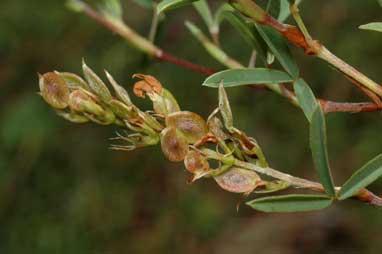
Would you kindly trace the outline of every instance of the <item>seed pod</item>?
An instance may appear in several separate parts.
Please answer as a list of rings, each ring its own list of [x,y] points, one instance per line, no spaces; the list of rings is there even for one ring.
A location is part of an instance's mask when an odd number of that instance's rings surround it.
[[[215,177],[214,178],[220,187],[230,192],[237,193],[249,193],[253,191],[261,181],[260,177],[255,172],[247,170],[240,168],[234,167],[227,172],[222,174]]]
[[[187,111],[182,111],[169,114],[166,118],[166,126],[174,127],[184,134],[189,144],[192,144],[198,141],[202,137],[207,134],[208,130],[207,124],[203,118],[199,115],[195,113]]]
[[[53,72],[48,72],[41,76],[40,75],[39,83],[41,94],[44,100],[50,105],[54,108],[59,109],[65,109],[68,105],[69,93],[69,89],[64,79],[60,77],[60,76]]]
[[[164,154],[169,160],[174,162],[178,162],[183,161],[189,150],[188,143],[186,139],[182,133],[176,129],[171,127],[166,127],[161,133],[161,147]]]
[[[198,152],[196,151],[192,150],[188,152],[184,160],[184,163],[187,170],[191,173],[196,174],[210,169],[209,163],[208,163],[207,159]]]
[[[221,140],[225,140],[228,139],[228,135],[223,131],[223,127],[222,123],[219,118],[215,117],[212,117],[207,123],[210,134],[211,133],[216,137]]]

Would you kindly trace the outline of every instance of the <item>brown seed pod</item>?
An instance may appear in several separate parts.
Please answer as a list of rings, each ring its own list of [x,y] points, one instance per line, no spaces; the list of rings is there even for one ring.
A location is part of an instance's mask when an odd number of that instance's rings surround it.
[[[166,118],[166,126],[174,127],[184,134],[189,144],[193,144],[201,138],[208,133],[208,128],[205,120],[199,115],[195,113],[187,111],[180,111],[173,113],[169,114]]]
[[[184,163],[186,168],[189,172],[194,174],[197,173],[205,171],[211,169],[207,160],[203,155],[196,151],[192,150],[188,152],[184,160]]]
[[[227,172],[222,174],[215,177],[214,178],[220,187],[230,192],[239,193],[249,193],[253,191],[258,185],[261,181],[260,177],[255,172],[247,170],[240,168],[234,167]]]
[[[178,162],[183,161],[189,150],[188,143],[186,139],[182,133],[176,129],[171,127],[166,127],[161,133],[161,147],[164,154],[168,159],[169,160],[174,162]]]
[[[211,133],[216,137],[219,139],[224,140],[228,139],[228,135],[223,131],[223,125],[219,118],[215,117],[212,117],[207,123],[210,134]]]
[[[65,81],[62,77],[57,74],[53,72],[48,72],[41,76],[40,77],[40,86],[41,94],[45,101],[54,108],[59,109],[65,109],[68,105],[69,93],[69,89]]]

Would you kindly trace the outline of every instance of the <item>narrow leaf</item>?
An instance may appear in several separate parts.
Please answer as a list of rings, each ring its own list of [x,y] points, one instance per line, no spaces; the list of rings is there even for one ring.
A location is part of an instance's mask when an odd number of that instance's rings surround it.
[[[266,62],[267,46],[263,39],[261,37],[257,30],[254,29],[252,24],[250,24],[246,23],[244,19],[239,15],[231,10],[226,10],[228,11],[223,11],[218,15],[220,15],[219,19],[226,19],[240,34],[250,47],[254,48],[264,63]]]
[[[121,0],[103,0],[103,3],[99,4],[98,7],[99,11],[106,17],[110,19],[121,20],[122,20],[122,7],[120,1]]]
[[[287,45],[283,37],[276,31],[272,28],[257,24],[255,26],[264,40],[267,44],[269,48],[283,67],[293,78],[297,79],[299,75],[299,70],[297,65],[293,58]]]
[[[258,84],[268,84],[289,82],[293,81],[291,77],[286,73],[282,71],[263,68],[245,68],[243,69],[227,70],[216,73],[210,76],[204,81],[202,85],[210,87],[218,87],[221,80],[224,80],[224,87],[231,87],[243,85]]]
[[[341,200],[348,198],[359,192],[363,188],[367,186],[382,176],[382,153],[368,162],[353,174],[347,182],[342,187],[338,194],[338,198]]]
[[[155,0],[134,0],[134,2],[135,2],[139,5],[145,8],[153,8],[155,2],[153,1]]]
[[[162,12],[177,8],[183,6],[190,4],[193,2],[198,1],[196,0],[162,0],[157,6],[157,10],[158,14]]]
[[[290,15],[290,10],[289,6],[291,1],[289,0],[280,0],[280,10],[277,20],[283,23]],[[297,0],[293,2],[298,6],[302,1],[303,0]]]
[[[359,26],[360,29],[369,30],[380,32],[382,32],[382,22],[371,22],[373,23],[369,23],[364,25]]]
[[[280,3],[281,5],[280,1],[282,0],[268,0],[268,5],[267,3],[266,11],[273,17],[278,17],[278,16],[280,12]]]
[[[310,143],[312,155],[316,170],[318,174],[320,181],[324,187],[327,194],[333,197],[335,194],[334,186],[330,171],[327,149],[327,145],[326,128],[325,118],[323,113],[321,107],[317,107],[312,116],[310,128]]]
[[[318,210],[326,208],[331,205],[332,199],[326,196],[320,195],[284,195],[282,196],[275,196],[256,199],[251,201],[247,202],[247,206],[248,205],[255,209],[259,211],[266,212],[302,212]]]
[[[312,91],[309,86],[304,80],[300,78],[294,82],[294,90],[298,100],[298,102],[304,113],[309,122],[311,122],[312,116],[314,112],[319,105]]]
[[[206,0],[200,0],[193,3],[194,8],[195,8],[201,17],[204,21],[207,27],[210,29],[213,27],[214,23],[212,15],[210,9]]]

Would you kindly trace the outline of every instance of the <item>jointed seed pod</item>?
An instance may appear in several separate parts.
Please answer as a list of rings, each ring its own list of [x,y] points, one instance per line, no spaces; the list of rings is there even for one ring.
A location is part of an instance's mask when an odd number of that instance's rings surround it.
[[[188,144],[192,144],[196,142],[201,138],[208,133],[208,128],[205,120],[199,115],[195,113],[187,111],[182,111],[169,114],[166,118],[166,126],[173,127],[179,130],[186,137]]]
[[[39,83],[41,94],[45,101],[54,108],[59,109],[65,109],[68,105],[69,93],[69,89],[64,79],[57,74],[53,72],[48,72],[41,76],[40,75]]]
[[[166,127],[161,133],[161,147],[164,154],[167,158],[169,160],[174,162],[178,162],[183,161],[189,150],[188,143],[184,135],[179,131],[175,128],[171,127]]]
[[[239,193],[249,193],[253,191],[261,182],[260,177],[255,172],[240,168],[235,167],[224,173],[215,177],[214,178],[220,187],[230,192]]]

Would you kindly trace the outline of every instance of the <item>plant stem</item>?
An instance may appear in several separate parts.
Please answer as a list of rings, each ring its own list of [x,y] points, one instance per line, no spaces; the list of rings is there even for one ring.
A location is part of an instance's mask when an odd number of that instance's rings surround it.
[[[281,180],[295,187],[300,188],[308,189],[319,192],[325,193],[325,189],[320,183],[308,180],[290,175],[279,171],[269,167],[261,167],[254,164],[233,158],[227,158],[223,155],[209,149],[202,149],[201,153],[205,154],[208,158],[220,161],[226,165],[226,164],[254,171],[260,174],[266,175],[271,177],[277,179]],[[363,187],[357,194],[353,196],[353,198],[376,206],[382,206],[382,198],[377,196],[369,191]],[[340,191],[340,187],[335,187],[336,192]]]
[[[119,20],[111,20],[106,18],[100,14],[87,4],[82,2],[81,6],[81,10],[88,16],[104,26],[110,30],[118,34],[128,41],[134,47],[152,57],[156,58],[160,60],[167,61],[179,66],[190,69],[194,71],[209,75],[215,72],[214,70],[193,63],[184,59],[179,58],[167,53],[155,45],[147,39],[143,37],[137,33],[121,21]]]
[[[159,60],[165,61],[190,70],[208,75],[211,75],[216,72],[215,70],[196,64],[181,58],[176,57],[164,51],[140,35],[124,24],[113,23],[101,15],[88,5],[82,2],[81,7],[83,12],[89,17],[95,20],[110,30],[120,35],[139,50],[148,55],[154,57]],[[362,112],[381,111],[382,107],[375,104],[363,102],[361,103],[341,103],[328,101],[321,99],[319,99],[325,113],[338,112],[349,112],[353,113]],[[288,99],[293,105],[298,105],[295,95],[287,88],[280,84],[267,84],[265,87]],[[230,66],[236,68],[244,68],[244,66],[234,60],[228,62]],[[214,50],[222,50],[211,42],[211,47],[215,46]],[[226,65],[227,62],[223,61],[221,63]],[[224,54],[231,59],[225,52]],[[257,89],[261,86],[257,86],[255,88]],[[224,59],[223,57],[218,59]]]
[[[342,72],[345,76],[349,77],[376,94],[382,97],[382,87],[378,84],[330,52],[327,48],[317,41],[310,39],[309,35],[307,39],[300,30],[294,26],[282,24],[271,16],[251,0],[227,0],[230,4],[244,15],[252,19],[254,22],[270,26],[278,31],[288,40],[293,44],[304,49],[307,54],[314,55],[323,60]],[[294,15],[300,25],[303,23],[295,9]],[[304,25],[303,27],[304,33],[308,34]]]

